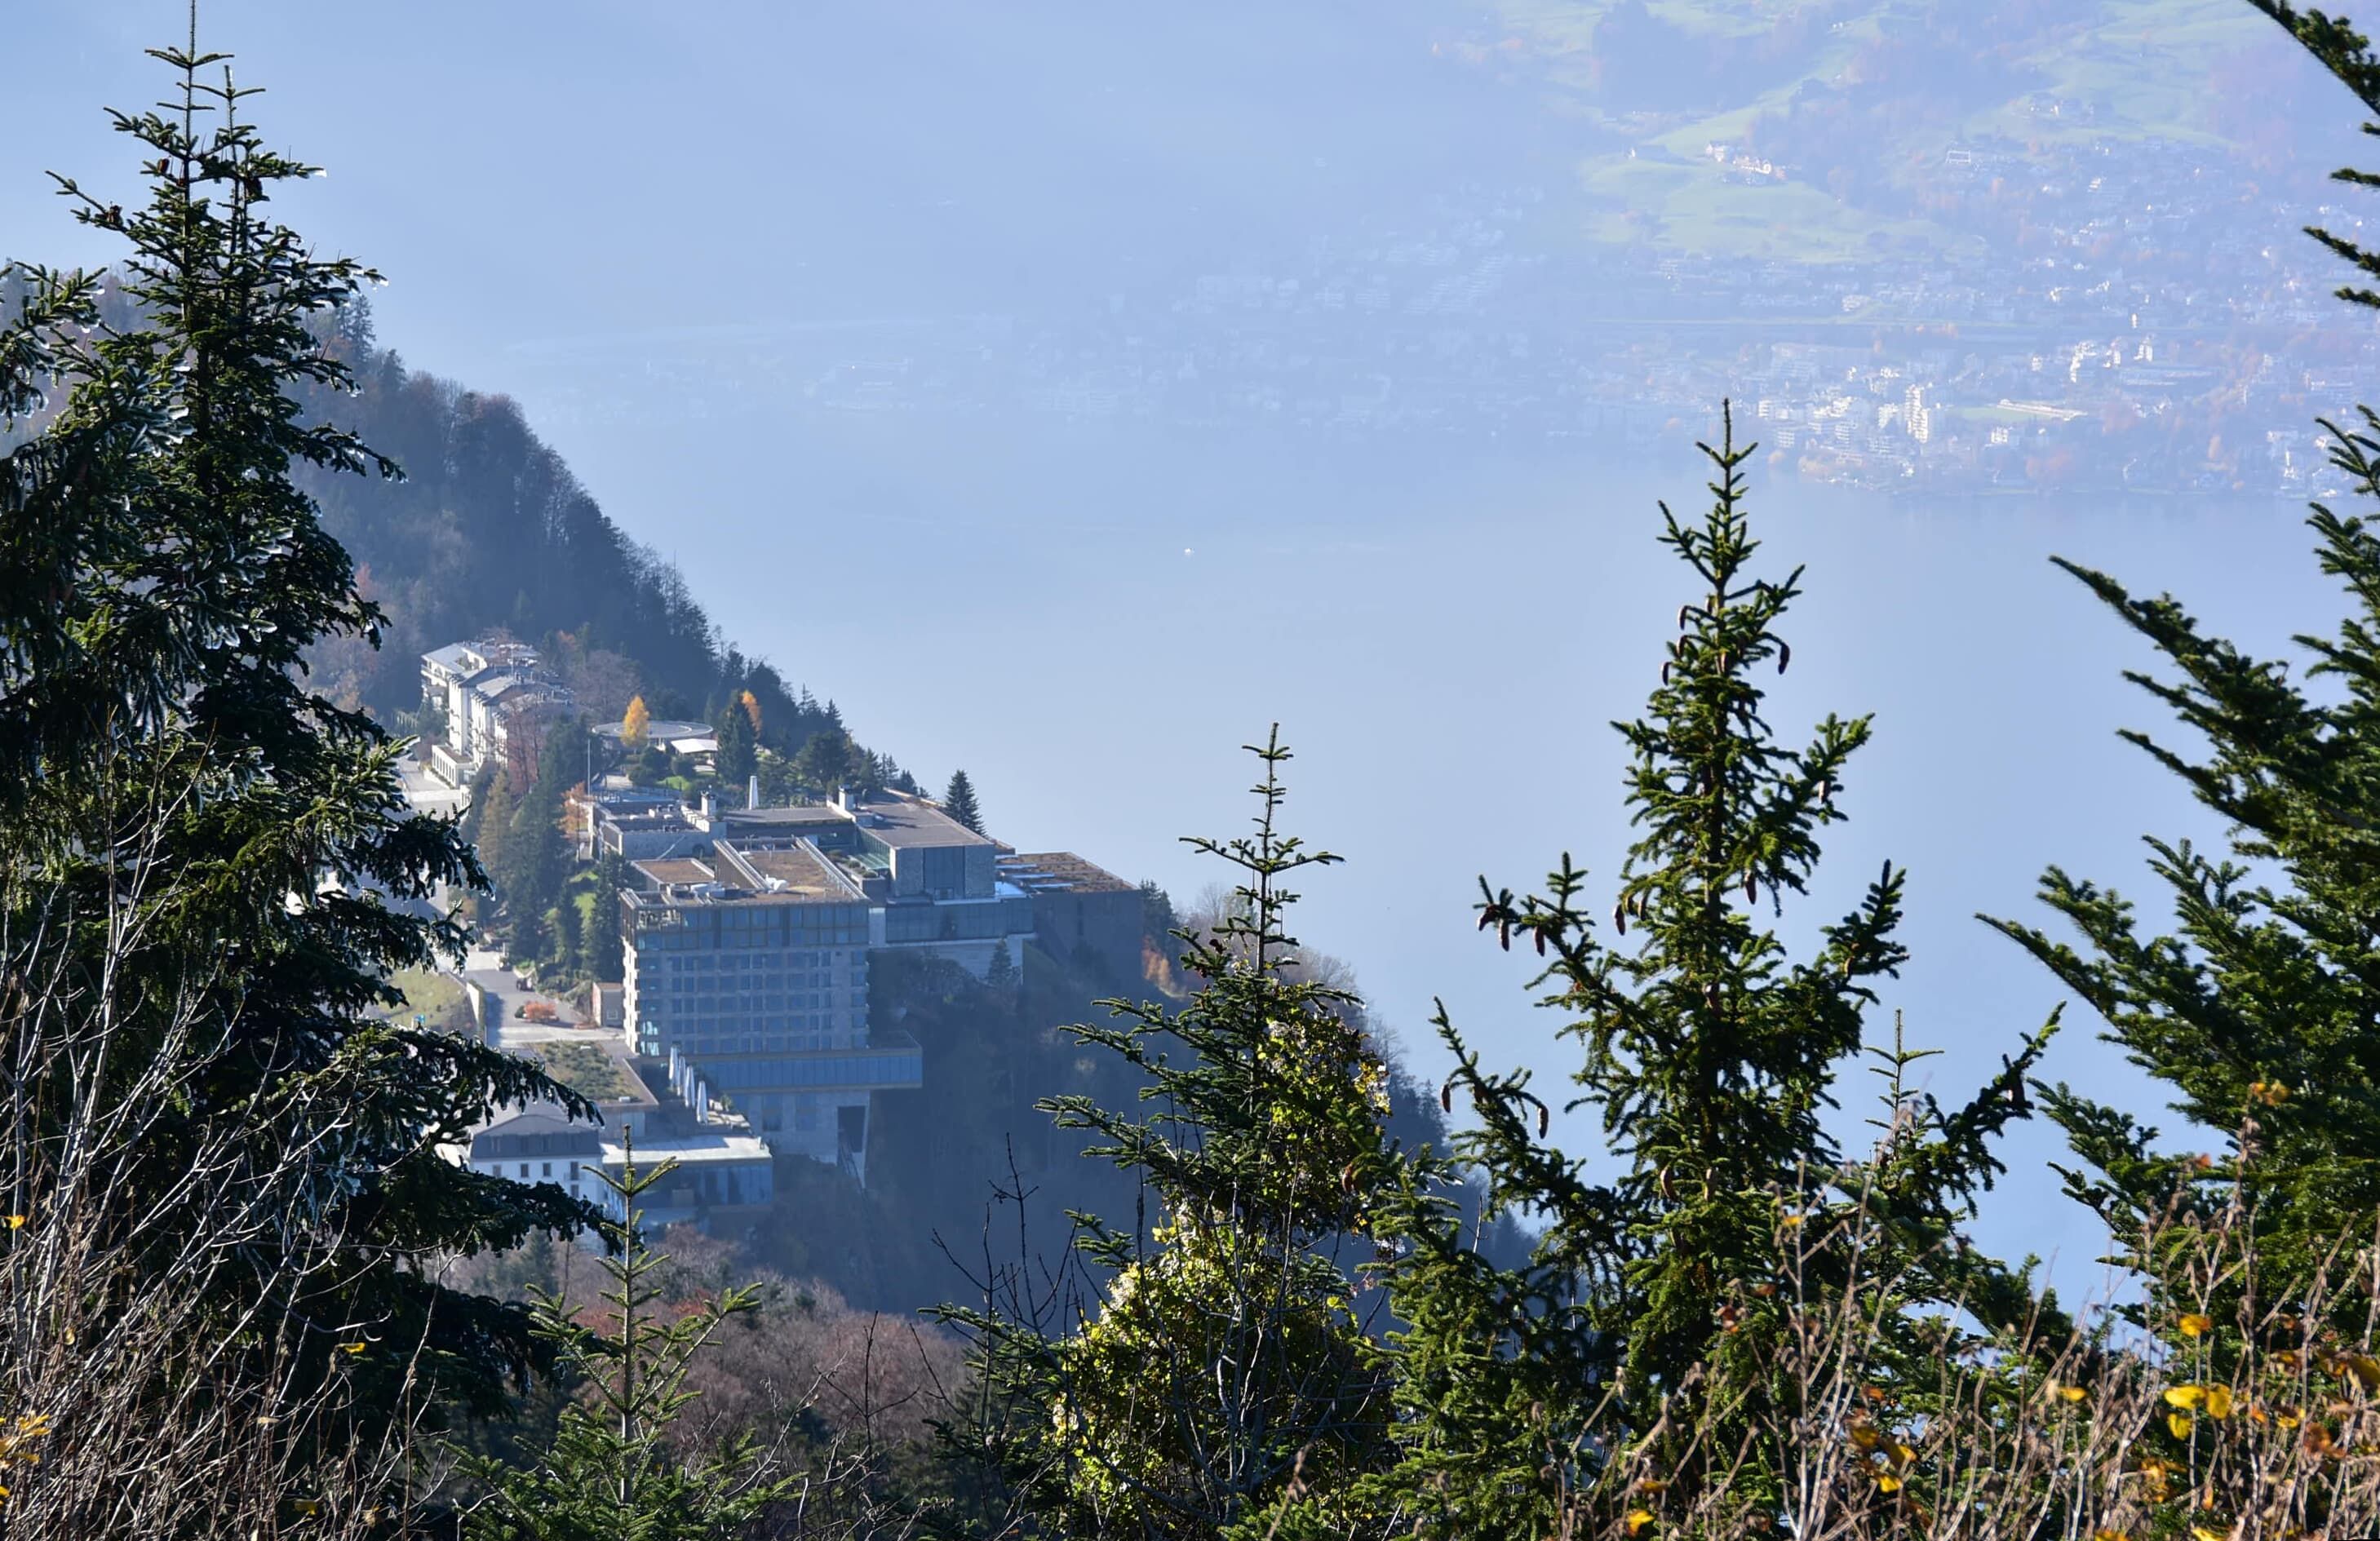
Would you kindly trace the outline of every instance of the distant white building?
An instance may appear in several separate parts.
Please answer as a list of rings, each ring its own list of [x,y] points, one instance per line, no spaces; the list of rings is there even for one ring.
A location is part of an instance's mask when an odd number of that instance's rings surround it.
[[[638,1203],[648,1231],[682,1221],[705,1224],[723,1213],[763,1209],[773,1197],[773,1154],[740,1118],[706,1118],[706,1110],[664,1109],[616,1045],[611,1051],[624,1094],[598,1098],[602,1122],[574,1121],[561,1105],[546,1102],[501,1109],[471,1131],[464,1143],[442,1149],[447,1159],[476,1172],[529,1185],[549,1183],[620,1219],[624,1207],[610,1182],[624,1179],[631,1156],[639,1172],[651,1172],[667,1161],[676,1168]]]
[[[431,769],[453,785],[464,786],[480,770],[518,751],[533,752],[532,742],[553,719],[566,714],[575,704],[569,691],[544,671],[536,649],[508,638],[494,637],[452,644],[422,656],[424,711],[443,724],[431,755]]]
[[[598,1173],[623,1180],[631,1155],[639,1172],[651,1172],[667,1161],[676,1168],[638,1204],[645,1227],[654,1232],[672,1223],[708,1221],[720,1211],[764,1209],[773,1197],[773,1157],[766,1143],[740,1127],[698,1126],[690,1132],[658,1132],[637,1136],[619,1127],[570,1121],[559,1107],[543,1106],[505,1111],[472,1134],[468,1145],[447,1148],[448,1159],[474,1171],[528,1185],[549,1183],[622,1219],[620,1196]]]

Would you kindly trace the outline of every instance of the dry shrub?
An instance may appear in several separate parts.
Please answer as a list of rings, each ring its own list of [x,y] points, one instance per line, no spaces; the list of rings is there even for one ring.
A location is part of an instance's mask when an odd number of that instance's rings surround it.
[[[340,1252],[322,1189],[358,1105],[332,1077],[292,1077],[226,1117],[192,1118],[229,1047],[225,1027],[199,1006],[213,980],[186,977],[179,1001],[159,1002],[118,983],[113,964],[145,946],[144,863],[128,858],[99,966],[79,970],[65,898],[25,906],[0,926],[0,1113],[11,1134],[0,1146],[0,1533],[17,1541],[191,1535],[362,1535],[404,1523],[401,1475],[410,1428],[352,1422],[351,1377],[370,1373],[414,1384],[419,1345],[373,1341],[371,1364],[334,1362],[327,1381],[320,1376],[326,1336],[363,1344],[367,1325],[313,1320],[307,1304],[327,1297],[324,1261]],[[152,1151],[169,1127],[185,1158],[164,1183]]]
[[[2313,1277],[2287,1283],[2261,1279],[2251,1210],[2244,1199],[2208,1218],[2177,1207],[2143,1229],[2144,1254],[2172,1260],[2168,1270],[2131,1299],[2097,1305],[2084,1328],[2047,1327],[2047,1312],[2018,1332],[1986,1335],[1955,1314],[1917,1325],[1940,1349],[1913,1377],[1879,1352],[1892,1280],[1852,1273],[1848,1288],[1819,1288],[1815,1279],[1842,1277],[1826,1262],[1868,1254],[1877,1219],[1859,1208],[1814,1236],[1779,1235],[1786,1329],[1767,1348],[1785,1407],[1715,1463],[1724,1474],[1764,1471],[1781,1480],[1781,1504],[1755,1503],[1727,1476],[1686,1495],[1638,1451],[1658,1443],[1601,1419],[1572,1450],[1583,1476],[1560,1535],[1629,1541],[1778,1534],[1810,1541],[1891,1536],[1952,1541],[2177,1537],[2201,1541],[2289,1541],[2380,1535],[2380,1233],[2347,1238]]]

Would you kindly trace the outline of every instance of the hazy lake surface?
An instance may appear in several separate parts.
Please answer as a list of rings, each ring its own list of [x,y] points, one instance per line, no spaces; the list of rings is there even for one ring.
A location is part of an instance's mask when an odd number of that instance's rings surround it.
[[[1278,720],[1294,749],[1293,826],[1347,860],[1305,884],[1301,936],[1354,964],[1367,996],[1427,1072],[1445,1062],[1426,1027],[1436,999],[1491,1057],[1560,1076],[1574,1058],[1524,989],[1530,970],[1473,929],[1477,876],[1520,888],[1568,850],[1607,880],[1627,839],[1614,719],[1639,710],[1692,579],[1658,542],[1659,497],[1685,515],[1708,503],[1691,431],[1644,451],[1441,443],[1397,447],[1256,434],[1226,438],[1042,419],[1001,423],[800,410],[764,420],[664,423],[635,443],[556,423],[553,434],[617,517],[675,558],[727,633],[843,704],[856,732],[935,785],[962,764],[979,786],[993,833],[1025,849],[1070,849],[1185,898],[1227,875],[1176,839],[1244,828],[1253,764],[1240,749]],[[1888,856],[1909,867],[1912,964],[1874,1020],[1883,1036],[1900,1009],[1945,1100],[1961,1095],[2063,997],[2053,981],[1972,916],[2038,916],[2030,896],[2047,863],[2142,892],[2142,834],[2213,836],[2174,782],[2113,736],[2119,725],[2161,726],[2151,703],[2118,677],[2145,651],[2048,558],[2053,552],[2188,598],[2216,629],[2262,649],[2338,613],[2292,506],[2014,499],[1922,507],[1797,482],[1779,468],[1756,475],[1752,505],[1768,576],[1804,563],[1806,595],[1787,621],[1794,665],[1774,686],[1771,721],[1793,737],[1827,712],[1875,713],[1876,743],[1854,763],[1815,896],[1786,913],[1796,933],[1846,909]],[[2062,1283],[2090,1283],[2099,1240],[2039,1165],[2054,1147],[2039,1131],[2011,1148],[2013,1174],[1985,1214],[1985,1237],[2007,1250],[2058,1253]],[[2155,1107],[2154,1095],[2075,1013],[2048,1074]],[[1584,1115],[1558,1126],[1572,1150],[1599,1148]],[[1848,1081],[1844,1124],[1866,1115],[1869,1086]]]

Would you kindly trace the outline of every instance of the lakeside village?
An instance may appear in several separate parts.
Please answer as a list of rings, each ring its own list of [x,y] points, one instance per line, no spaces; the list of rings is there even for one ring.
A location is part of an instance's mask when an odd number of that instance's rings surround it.
[[[1574,202],[1531,185],[1473,188],[1438,200],[1426,221],[1239,256],[1222,266],[1112,292],[1065,314],[747,326],[677,339],[550,346],[523,361],[552,371],[537,391],[555,418],[586,421],[633,399],[638,411],[725,417],[795,396],[821,410],[988,414],[1010,411],[1195,428],[1274,425],[1305,435],[1578,439],[1637,445],[1705,423],[1732,396],[1779,465],[1809,479],[1931,496],[2095,489],[2120,494],[2320,495],[2333,478],[2315,418],[2345,413],[2380,380],[2380,330],[2329,302],[2338,265],[2293,230],[2315,223],[2357,238],[2363,224],[2318,176],[2252,176],[2209,148],[2157,139],[1970,140],[1932,147],[1907,186],[1869,191],[1899,224],[1825,257],[1760,249],[1746,231],[1784,228],[1826,178],[1726,142],[1686,155],[1654,140],[1655,121],[1625,158],[1673,210],[1698,198],[1709,205],[1698,227],[1604,197],[1628,238],[1581,240]],[[2045,122],[2086,114],[2077,103],[2035,103]]]
[[[587,903],[591,917],[617,916],[619,974],[564,997],[498,955],[474,952],[460,976],[430,980],[408,1010],[452,989],[446,1021],[496,1047],[541,1058],[552,1074],[602,1107],[601,1125],[570,1121],[557,1105],[504,1109],[444,1154],[477,1171],[609,1202],[592,1170],[677,1161],[675,1180],[643,1201],[649,1224],[735,1225],[757,1217],[771,1202],[780,1159],[825,1162],[865,1183],[873,1098],[925,1084],[920,1046],[892,1025],[869,1018],[869,961],[894,951],[929,953],[994,987],[1017,988],[1035,952],[1092,956],[1119,971],[1142,967],[1143,892],[1070,853],[1023,854],[973,829],[917,793],[840,787],[823,801],[767,803],[757,772],[739,789],[639,785],[633,768],[647,755],[710,781],[722,748],[711,723],[623,720],[592,729],[588,779],[565,795],[562,836],[577,881],[615,880],[616,904]],[[577,704],[528,645],[497,637],[451,645],[423,657],[424,719],[438,725],[407,782],[416,806],[460,813],[476,787],[534,757],[552,725],[573,719]]]

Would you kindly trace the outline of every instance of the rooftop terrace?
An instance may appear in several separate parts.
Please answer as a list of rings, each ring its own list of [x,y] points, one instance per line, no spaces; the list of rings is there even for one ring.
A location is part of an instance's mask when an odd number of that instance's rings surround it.
[[[1111,892],[1136,891],[1136,886],[1072,853],[1045,853],[1005,855],[999,862],[1000,879],[1030,892]]]
[[[624,897],[638,904],[847,904],[864,901],[864,892],[813,845],[800,840],[763,844],[722,840],[709,858],[681,857],[646,859],[630,864],[658,892],[632,892]]]

